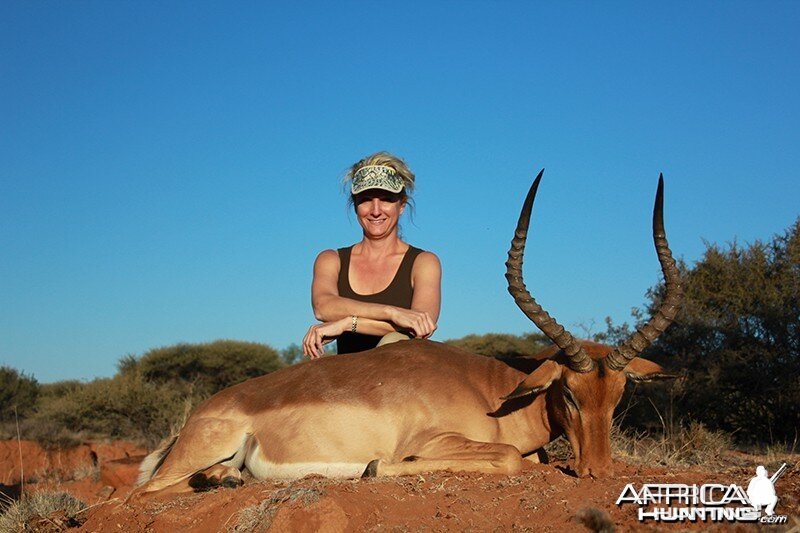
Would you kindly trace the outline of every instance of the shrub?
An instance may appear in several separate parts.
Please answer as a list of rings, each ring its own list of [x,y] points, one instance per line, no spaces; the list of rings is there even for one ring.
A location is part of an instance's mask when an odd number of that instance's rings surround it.
[[[85,383],[78,380],[66,380],[62,381],[40,385],[40,400],[46,400],[66,396],[74,393],[78,389],[82,388]]]
[[[800,218],[787,231],[767,242],[760,241],[744,246],[734,243],[724,247],[708,243],[704,256],[692,267],[681,265],[685,296],[684,303],[673,324],[644,355],[672,370],[685,372],[685,383],[676,385],[675,390],[653,389],[649,403],[663,413],[679,412],[683,417],[700,421],[709,428],[736,434],[742,443],[787,443],[796,438],[796,428],[800,427],[800,283]],[[654,415],[649,405],[641,403],[629,411],[625,422],[640,428]],[[664,283],[648,291],[649,302],[646,311],[640,311],[635,317],[649,316],[659,305],[664,295]],[[610,337],[620,331],[609,324]]]
[[[295,343],[293,343],[280,351],[280,356],[284,364],[288,366],[298,363],[303,361],[303,352],[301,347]]]
[[[207,397],[227,387],[257,376],[263,375],[282,367],[283,363],[278,353],[270,347],[262,344],[228,340],[221,340],[210,343],[202,344],[182,344],[150,350],[138,359],[127,356],[121,360],[119,367],[121,376],[139,373],[147,380],[159,384],[167,384],[179,382],[189,382],[193,384],[195,394],[201,397]]]
[[[10,367],[2,366],[0,370],[0,422],[13,421],[17,418],[25,418],[34,412],[35,406],[39,392],[39,384],[33,376],[28,376]]]
[[[186,409],[187,403],[198,399],[191,394],[191,387],[187,385],[182,386],[158,384],[148,381],[139,373],[131,373],[111,378],[98,379],[75,388],[70,388],[67,394],[50,397],[41,404],[37,419],[43,423],[43,435],[38,435],[37,440],[61,440],[78,435],[84,438],[126,438],[152,446],[171,431],[173,425],[179,420]]]
[[[86,439],[122,438],[152,447],[181,423],[190,409],[217,391],[250,378],[265,374],[283,366],[280,356],[271,348],[262,344],[232,341],[217,341],[209,344],[184,344],[151,350],[140,358],[130,355],[124,356],[119,362],[117,375],[112,378],[96,379],[90,382],[66,381],[39,386],[33,379],[10,369],[2,368],[0,396],[4,413],[11,404],[7,397],[27,406],[24,413],[29,419],[20,421],[20,431],[23,437],[35,440],[47,448],[74,445]],[[0,438],[12,438],[17,435],[15,423],[0,419]]]
[[[489,333],[481,335],[471,334],[459,339],[452,339],[444,342],[475,354],[493,357],[515,357],[532,355],[551,344],[544,335],[536,333],[529,333],[521,336],[510,334]]]

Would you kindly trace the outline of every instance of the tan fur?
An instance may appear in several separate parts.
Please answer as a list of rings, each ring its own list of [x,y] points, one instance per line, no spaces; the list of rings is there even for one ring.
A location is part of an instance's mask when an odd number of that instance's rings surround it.
[[[135,486],[139,486],[150,480],[161,465],[164,459],[168,454],[179,437],[179,433],[175,433],[166,439],[165,438],[155,450],[145,457],[140,466],[139,473]]]
[[[136,489],[138,497],[163,492],[184,492],[194,490],[187,481],[201,471],[217,478],[233,474],[230,468],[246,468],[257,478],[295,479],[312,473],[332,477],[354,477],[371,465],[371,475],[404,475],[433,470],[457,470],[512,474],[520,471],[523,455],[530,455],[565,431],[577,456],[576,471],[582,475],[607,475],[611,463],[608,443],[611,415],[624,387],[625,372],[577,374],[558,362],[561,355],[551,352],[552,360],[530,375],[497,360],[465,352],[450,346],[421,339],[389,344],[367,352],[304,362],[223,390],[199,406],[187,421],[178,438],[150,454],[142,468],[145,484]],[[569,385],[583,407],[580,415],[565,406],[562,388]],[[538,392],[507,401],[501,400],[522,383]],[[609,348],[587,342],[587,351],[600,358]],[[661,369],[650,363],[648,370]]]

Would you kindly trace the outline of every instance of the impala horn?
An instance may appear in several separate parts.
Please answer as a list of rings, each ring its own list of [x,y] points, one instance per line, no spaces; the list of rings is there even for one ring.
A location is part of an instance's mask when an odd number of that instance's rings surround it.
[[[662,302],[657,311],[645,325],[640,328],[627,340],[622,344],[614,348],[606,357],[605,362],[607,367],[614,371],[620,371],[635,357],[645,349],[672,323],[680,308],[683,297],[683,289],[681,283],[679,271],[673,258],[666,237],[663,220],[663,174],[660,174],[653,214],[653,237],[656,250],[665,280],[665,294]]]
[[[508,289],[516,304],[530,320],[568,356],[568,365],[573,371],[584,373],[591,371],[596,366],[594,362],[583,349],[580,343],[538,304],[526,288],[523,279],[522,270],[524,251],[532,208],[537,191],[544,169],[542,169],[536,178],[528,193],[522,208],[515,233],[508,254],[506,278],[508,282]]]

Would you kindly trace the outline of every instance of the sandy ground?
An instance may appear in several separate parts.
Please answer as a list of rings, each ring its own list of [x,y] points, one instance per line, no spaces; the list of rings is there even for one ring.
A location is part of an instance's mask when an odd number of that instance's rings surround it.
[[[359,480],[330,480],[313,476],[292,482],[273,482],[248,479],[243,487],[157,499],[136,506],[122,502],[132,486],[140,451],[124,443],[117,443],[118,448],[105,444],[103,458],[93,459],[95,470],[77,465],[81,479],[62,481],[44,475],[38,483],[28,483],[25,490],[62,489],[90,504],[80,531],[125,532],[298,531],[587,531],[609,523],[618,531],[667,530],[717,530],[750,531],[758,529],[754,524],[672,523],[638,522],[635,504],[618,506],[614,503],[628,482],[639,488],[644,483],[734,483],[745,488],[760,458],[738,455],[722,473],[696,467],[689,469],[667,469],[616,463],[614,477],[601,480],[574,478],[564,463],[545,465],[528,463],[521,475],[511,476],[440,472],[408,477]],[[775,486],[780,498],[776,513],[790,515],[785,526],[761,526],[761,531],[800,531],[800,466],[796,461]],[[17,483],[9,473],[0,488],[13,496]],[[8,455],[0,465],[0,475],[14,471]],[[33,473],[35,466],[25,467]]]

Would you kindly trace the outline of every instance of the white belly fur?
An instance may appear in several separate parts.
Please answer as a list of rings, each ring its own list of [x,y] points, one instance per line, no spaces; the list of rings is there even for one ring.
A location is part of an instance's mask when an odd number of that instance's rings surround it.
[[[245,457],[244,464],[253,476],[258,479],[276,479],[289,480],[298,479],[310,474],[315,474],[330,478],[356,478],[361,476],[367,465],[363,463],[305,462],[278,464],[266,460],[257,441],[253,439]]]

